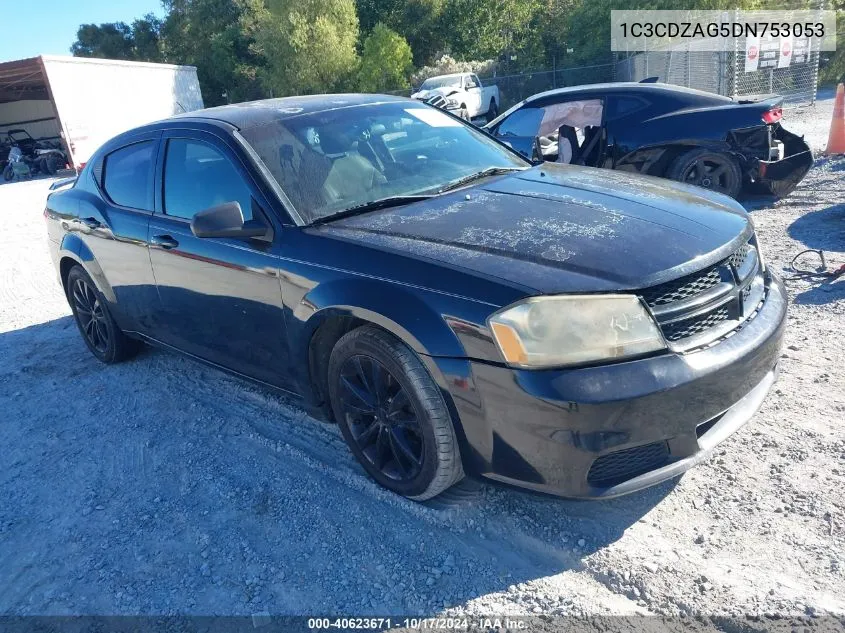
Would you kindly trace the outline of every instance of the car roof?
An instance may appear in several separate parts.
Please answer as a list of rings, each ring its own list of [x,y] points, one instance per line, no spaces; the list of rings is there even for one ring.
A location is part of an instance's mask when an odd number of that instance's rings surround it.
[[[699,90],[662,83],[615,82],[571,86],[555,89],[535,94],[514,105],[486,125],[484,129],[492,129],[502,121],[516,111],[539,100],[557,97],[564,97],[569,94],[590,95],[601,95],[609,93],[626,93],[630,94],[656,97],[668,95],[681,95],[692,98],[688,101],[701,103],[708,102],[712,104],[724,102],[728,103],[732,102],[731,98]]]
[[[538,93],[527,98],[523,103],[528,103],[537,99],[573,93],[602,93],[610,91],[628,91],[643,94],[661,94],[672,93],[700,97],[705,97],[721,101],[722,100],[730,101],[730,98],[712,93],[685,87],[662,83],[616,82],[571,86]]]
[[[261,125],[268,122],[282,120],[306,114],[313,114],[342,108],[393,102],[419,102],[403,97],[375,94],[322,94],[268,99],[220,106],[176,115],[167,120],[192,119],[206,119],[212,121],[222,121],[240,129]]]

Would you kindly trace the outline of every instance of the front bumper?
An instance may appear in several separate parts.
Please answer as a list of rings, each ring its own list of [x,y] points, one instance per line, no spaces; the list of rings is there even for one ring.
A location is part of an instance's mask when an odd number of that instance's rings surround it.
[[[708,457],[714,447],[746,423],[758,409],[775,380],[786,319],[787,300],[783,285],[776,277],[767,277],[767,298],[757,315],[728,337],[709,348],[683,354],[668,354],[604,366],[565,370],[518,370],[469,360],[465,373],[455,364],[442,368],[461,426],[463,456],[468,472],[527,488],[574,498],[604,498],[630,493],[678,475]]]

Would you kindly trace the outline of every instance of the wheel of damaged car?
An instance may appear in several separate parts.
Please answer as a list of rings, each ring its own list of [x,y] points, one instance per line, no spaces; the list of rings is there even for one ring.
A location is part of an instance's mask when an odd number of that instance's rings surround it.
[[[668,170],[667,177],[678,181],[708,189],[736,198],[740,192],[742,184],[742,173],[735,159],[729,155],[704,149],[696,149],[681,155]]]
[[[463,471],[452,418],[439,389],[416,354],[398,339],[376,327],[364,326],[345,334],[335,346],[330,357],[328,376],[329,394],[333,412],[345,439],[355,457],[373,479],[389,490],[415,500],[424,500],[436,496],[463,478]]]

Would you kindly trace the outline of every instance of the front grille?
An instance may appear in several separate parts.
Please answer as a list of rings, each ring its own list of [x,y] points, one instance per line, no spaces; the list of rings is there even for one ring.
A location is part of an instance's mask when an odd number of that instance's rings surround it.
[[[666,324],[662,327],[665,339],[674,342],[700,334],[730,319],[730,312],[725,308],[720,308],[702,316]]]
[[[669,448],[667,442],[663,441],[636,447],[620,450],[597,458],[593,463],[587,475],[588,482],[592,487],[603,488],[613,486],[640,475],[665,465],[669,458]]]
[[[423,101],[428,104],[441,109],[445,107],[446,103],[446,99],[441,95],[435,95]]]
[[[690,275],[681,278],[644,291],[643,295],[648,305],[653,307],[668,304],[695,296],[719,284],[722,279],[717,266],[708,270]]]
[[[761,283],[754,283],[760,272],[754,245],[747,242],[723,261],[695,273],[641,291],[641,296],[652,310],[667,342],[677,351],[683,351],[708,344],[731,331],[731,324],[739,325],[756,307],[762,297]]]
[[[751,248],[749,244],[745,244],[745,245],[735,252],[729,259],[729,263],[736,269],[741,269],[747,258],[749,254]]]

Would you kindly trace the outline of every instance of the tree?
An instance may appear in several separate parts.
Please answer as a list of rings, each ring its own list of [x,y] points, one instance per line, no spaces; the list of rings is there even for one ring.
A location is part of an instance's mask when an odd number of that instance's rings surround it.
[[[161,48],[161,37],[160,35],[163,21],[151,13],[133,21],[132,27],[133,59],[144,61],[157,62],[163,61],[163,56]]]
[[[540,39],[536,32],[538,17],[543,8],[542,0],[451,0],[446,4],[441,18],[444,26],[448,25],[451,54],[457,58],[473,59],[503,58],[508,64],[515,57],[514,69],[535,67],[542,62],[543,52]]]
[[[255,49],[266,61],[261,76],[263,83],[275,96],[322,93],[348,89],[354,82],[359,62],[356,46],[359,34],[358,22],[354,0],[269,0],[258,21]]]
[[[72,55],[80,57],[92,57],[114,59],[133,59],[133,47],[132,30],[130,26],[123,22],[93,24],[81,24],[77,32],[77,39],[70,48]]]
[[[164,57],[171,63],[195,65],[205,101],[209,105],[262,98],[265,94],[258,80],[258,71],[264,60],[253,50],[258,19],[264,8],[262,0],[163,0],[167,14],[161,32]]]
[[[406,40],[396,32],[382,24],[378,23],[364,42],[359,78],[359,88],[366,92],[384,92],[394,90],[401,90],[408,87],[408,77],[413,69],[413,57],[411,48]]]

